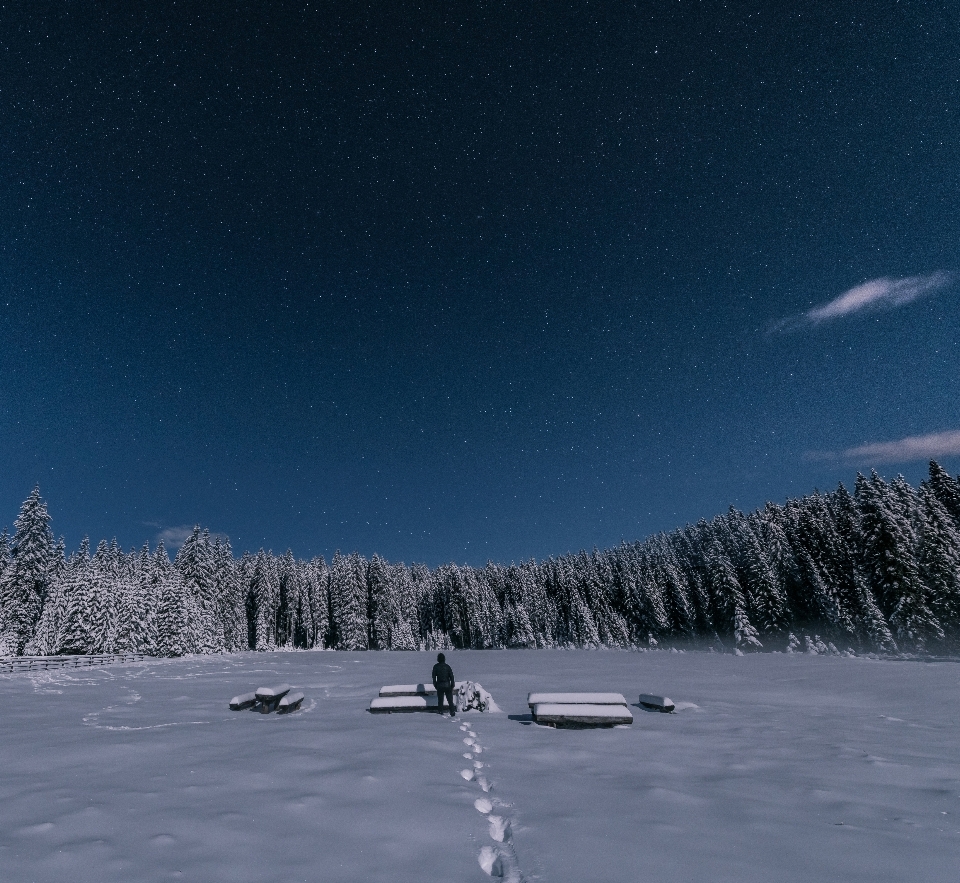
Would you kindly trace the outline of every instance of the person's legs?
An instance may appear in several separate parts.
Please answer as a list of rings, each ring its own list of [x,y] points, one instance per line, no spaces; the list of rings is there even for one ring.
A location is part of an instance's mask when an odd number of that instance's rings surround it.
[[[437,710],[438,714],[443,714],[443,710],[444,690],[438,687],[437,692],[438,705]]]
[[[451,687],[444,691],[447,698],[450,714],[451,717],[455,716],[455,711],[453,697],[453,688]]]

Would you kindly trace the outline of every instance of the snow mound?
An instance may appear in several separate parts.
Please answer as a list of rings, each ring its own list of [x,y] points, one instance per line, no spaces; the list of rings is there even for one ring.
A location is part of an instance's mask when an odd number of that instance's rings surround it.
[[[460,712],[471,711],[501,713],[501,709],[496,705],[491,694],[479,684],[467,680],[460,689],[459,708]]]

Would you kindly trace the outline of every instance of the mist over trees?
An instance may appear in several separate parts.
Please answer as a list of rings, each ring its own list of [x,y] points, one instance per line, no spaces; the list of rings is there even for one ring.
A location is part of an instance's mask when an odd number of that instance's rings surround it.
[[[611,549],[483,568],[445,564],[434,569],[348,554],[306,561],[262,551],[235,556],[228,541],[196,527],[172,561],[162,545],[124,552],[113,542],[101,541],[93,551],[86,539],[71,556],[53,539],[48,511],[37,488],[24,503],[10,534],[0,534],[0,656],[132,652],[164,656],[289,648],[360,650],[557,647],[648,647],[664,641],[699,641],[742,652],[801,647],[793,634],[816,635],[814,646],[885,652],[930,652],[955,647],[960,636],[960,482],[932,461],[928,479],[915,489],[900,476],[889,483],[876,474],[857,476],[852,495],[844,486],[745,514],[732,508],[726,515]]]

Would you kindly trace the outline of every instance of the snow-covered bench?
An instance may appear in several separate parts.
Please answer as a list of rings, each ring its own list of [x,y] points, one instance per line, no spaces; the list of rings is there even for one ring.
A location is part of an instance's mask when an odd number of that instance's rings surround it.
[[[302,692],[295,692],[293,693],[288,693],[278,702],[278,713],[289,713],[298,710],[305,697]]]
[[[627,700],[622,694],[613,693],[537,692],[530,692],[528,696],[528,704],[532,710],[535,705],[545,703],[604,705],[627,705]]]
[[[370,713],[396,713],[426,711],[436,711],[438,707],[438,700],[435,692],[431,695],[413,695],[378,697],[371,701],[369,709]],[[455,696],[455,705],[457,704]]]
[[[640,694],[639,699],[639,704],[645,709],[667,713],[674,711],[675,705],[672,700],[666,697],[652,694]]]
[[[382,687],[379,692],[380,697],[432,696],[436,698],[436,688],[430,683],[419,683],[417,684],[393,685]],[[459,693],[464,683],[463,681],[455,683],[454,692],[455,694]]]
[[[270,687],[262,687],[257,689],[255,695],[256,700],[260,702],[260,709],[261,713],[268,713],[277,709],[281,701],[292,688],[289,684],[282,684]]]
[[[302,692],[290,693],[291,687],[288,683],[270,687],[262,687],[255,691],[233,697],[230,701],[229,706],[232,710],[243,710],[251,708],[259,703],[259,709],[261,713],[268,713],[274,710],[281,712],[292,712],[299,708],[305,697]]]
[[[231,710],[244,710],[251,707],[256,704],[257,700],[255,691],[249,693],[239,695],[230,700],[229,706]]]
[[[623,694],[613,693],[529,693],[528,700],[534,722],[556,727],[591,726],[612,726],[620,724],[632,724],[633,718]]]
[[[533,716],[537,723],[556,727],[573,726],[612,726],[620,724],[632,724],[634,718],[626,705],[594,704],[579,703],[575,704],[541,703],[535,706]]]
[[[438,704],[437,692],[434,686],[429,683],[383,686],[379,692],[379,696],[371,702],[369,710],[373,713],[384,713],[426,711],[436,711]],[[455,707],[459,708],[459,694],[465,682],[456,682],[453,692]]]

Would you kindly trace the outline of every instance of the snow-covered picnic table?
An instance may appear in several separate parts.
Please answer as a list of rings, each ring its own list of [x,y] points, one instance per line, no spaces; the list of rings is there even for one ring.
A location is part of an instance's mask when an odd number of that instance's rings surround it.
[[[528,704],[531,709],[533,720],[538,723],[554,726],[611,726],[619,724],[632,724],[633,718],[624,695],[617,693],[583,693],[533,692],[528,695]]]

